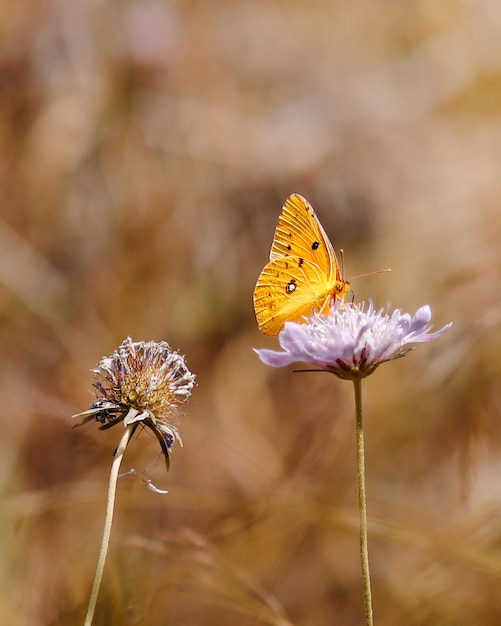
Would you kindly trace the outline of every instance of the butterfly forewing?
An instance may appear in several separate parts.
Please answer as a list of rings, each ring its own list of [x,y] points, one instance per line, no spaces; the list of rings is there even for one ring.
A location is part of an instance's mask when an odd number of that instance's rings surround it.
[[[303,197],[298,194],[293,194],[286,200],[281,212],[276,229],[270,253],[270,261],[282,257],[291,255],[310,260],[321,268],[323,273],[327,270],[329,277],[334,273],[337,266],[334,250],[310,203]]]

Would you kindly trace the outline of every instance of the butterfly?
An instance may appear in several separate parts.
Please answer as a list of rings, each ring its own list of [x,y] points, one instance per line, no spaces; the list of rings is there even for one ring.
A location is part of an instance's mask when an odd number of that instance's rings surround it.
[[[350,282],[342,278],[338,261],[333,247],[309,202],[302,195],[294,194],[288,198],[283,206],[275,232],[268,262],[258,278],[253,297],[255,314],[260,331],[266,335],[277,335],[283,327],[286,321],[300,321],[302,317],[311,315],[314,310],[324,314],[328,312],[333,301],[342,300],[350,288]]]

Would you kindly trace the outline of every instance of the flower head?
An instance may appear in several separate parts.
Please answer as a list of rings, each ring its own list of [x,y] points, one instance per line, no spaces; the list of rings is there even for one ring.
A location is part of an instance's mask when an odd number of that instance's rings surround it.
[[[94,372],[95,378],[93,385],[98,400],[87,410],[72,417],[84,417],[82,424],[94,418],[101,424],[101,429],[106,429],[122,421],[127,426],[141,423],[150,428],[158,439],[169,467],[169,456],[175,440],[180,438],[174,423],[176,409],[190,397],[195,381],[195,376],[187,367],[183,356],[172,350],[167,342],[134,342],[129,336],[113,354],[102,358]]]
[[[396,309],[391,315],[383,310],[376,311],[371,301],[366,311],[365,302],[358,305],[338,303],[331,310],[328,315],[315,314],[303,323],[287,322],[279,335],[279,341],[283,352],[261,349],[256,351],[262,361],[269,365],[277,367],[285,366],[295,362],[304,362],[335,374],[340,378],[349,379],[363,378],[369,375],[382,363],[402,356],[412,348],[405,348],[407,344],[431,341],[439,337],[451,327],[451,322],[435,333],[430,333],[431,310],[428,305],[421,307],[413,317]]]

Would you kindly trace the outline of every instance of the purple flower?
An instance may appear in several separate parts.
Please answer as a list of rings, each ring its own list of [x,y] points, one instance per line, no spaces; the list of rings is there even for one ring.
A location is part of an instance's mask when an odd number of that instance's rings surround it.
[[[368,376],[382,363],[402,356],[412,348],[404,348],[407,344],[431,341],[439,337],[451,327],[451,322],[435,333],[430,333],[431,310],[428,305],[423,306],[412,316],[397,309],[390,314],[383,309],[376,311],[371,301],[366,311],[365,302],[357,305],[339,303],[331,309],[328,315],[313,314],[305,323],[287,322],[279,335],[279,342],[283,351],[263,349],[255,350],[263,362],[274,367],[281,367],[296,362],[303,362],[333,373],[341,378],[351,380]]]

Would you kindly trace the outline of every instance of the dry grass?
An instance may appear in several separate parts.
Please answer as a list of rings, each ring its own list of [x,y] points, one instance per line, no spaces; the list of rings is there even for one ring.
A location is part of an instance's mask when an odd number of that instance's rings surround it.
[[[393,273],[356,280],[356,297],[411,310],[429,302],[437,328],[452,319],[456,324],[445,337],[378,371],[365,385],[369,527],[377,626],[494,626],[501,622],[501,419],[501,307],[501,175],[501,14],[497,0],[478,1],[269,2],[33,2],[22,0],[0,7],[0,346],[1,442],[0,622],[11,625],[81,624],[102,530],[107,475],[119,433],[90,426],[71,432],[69,415],[90,406],[91,368],[130,334],[135,340],[165,339],[184,354],[199,383],[180,429],[186,446],[176,449],[168,478],[160,460],[151,474],[170,494],[164,497],[145,489],[140,478],[120,480],[116,522],[95,624],[291,626],[362,625],[363,611],[358,539],[352,387],[326,375],[295,374],[262,366],[251,347],[276,345],[257,331],[250,300],[255,280],[266,260],[281,202],[294,191],[310,199],[336,247],[345,249],[348,275],[391,266]],[[140,472],[154,461],[159,447],[146,432],[132,442],[124,462]]]

